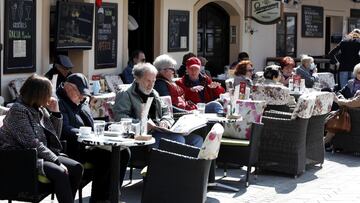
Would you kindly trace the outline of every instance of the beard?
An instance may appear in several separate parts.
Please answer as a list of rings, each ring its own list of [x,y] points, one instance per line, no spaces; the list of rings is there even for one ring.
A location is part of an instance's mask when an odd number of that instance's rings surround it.
[[[150,90],[145,89],[147,88],[142,87],[142,86],[140,83],[138,87],[140,91],[146,95],[150,95],[153,89],[152,87]]]

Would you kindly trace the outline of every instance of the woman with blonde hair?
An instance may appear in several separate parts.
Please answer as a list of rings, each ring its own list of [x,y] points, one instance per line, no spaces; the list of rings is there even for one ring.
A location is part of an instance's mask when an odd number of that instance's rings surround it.
[[[360,48],[360,31],[359,29],[355,29],[347,35],[334,49],[329,52],[329,56],[331,60],[331,62],[335,64],[335,63],[339,64],[338,70],[339,76],[339,80],[340,88],[344,87],[345,86],[347,82],[352,76],[353,67],[357,64],[360,63],[360,58],[359,54]]]

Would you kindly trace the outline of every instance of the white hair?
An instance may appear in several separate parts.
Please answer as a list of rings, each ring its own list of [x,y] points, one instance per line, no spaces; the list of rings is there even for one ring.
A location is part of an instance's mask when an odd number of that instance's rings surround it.
[[[159,72],[167,68],[173,68],[175,70],[177,63],[173,58],[166,54],[164,54],[157,57],[156,58],[153,63],[153,64],[157,69]]]
[[[308,55],[304,54],[305,55],[301,55],[301,64],[303,64],[307,62],[313,63],[314,61],[313,57],[312,57]]]
[[[356,64],[353,70],[353,74],[356,79],[356,77],[358,72],[360,72],[360,63],[359,63],[357,64]]]
[[[142,78],[146,71],[147,72],[154,73],[156,76],[158,72],[156,68],[150,63],[139,63],[135,65],[132,71],[134,77],[138,79]]]

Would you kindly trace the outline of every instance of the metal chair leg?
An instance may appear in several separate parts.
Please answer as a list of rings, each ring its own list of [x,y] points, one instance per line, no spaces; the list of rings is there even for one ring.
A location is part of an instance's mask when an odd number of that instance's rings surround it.
[[[82,203],[82,190],[81,185],[79,189],[78,188],[79,199],[79,203]]]
[[[224,177],[227,177],[227,163],[224,163]]]
[[[54,193],[51,193],[51,199],[53,202],[54,198]]]
[[[129,184],[133,183],[132,182],[133,174],[133,167],[130,167],[129,176]]]

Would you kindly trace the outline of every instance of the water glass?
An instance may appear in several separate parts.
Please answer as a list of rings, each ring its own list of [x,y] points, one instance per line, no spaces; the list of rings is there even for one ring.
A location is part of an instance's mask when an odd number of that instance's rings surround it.
[[[131,130],[132,120],[131,118],[122,118],[120,122],[123,127],[124,133],[129,134]]]
[[[197,103],[197,110],[198,110],[200,114],[204,114],[205,112],[205,108],[206,104],[204,103]]]
[[[95,136],[99,137],[104,135],[105,125],[106,124],[105,121],[99,120],[95,120],[94,123],[94,132]]]

